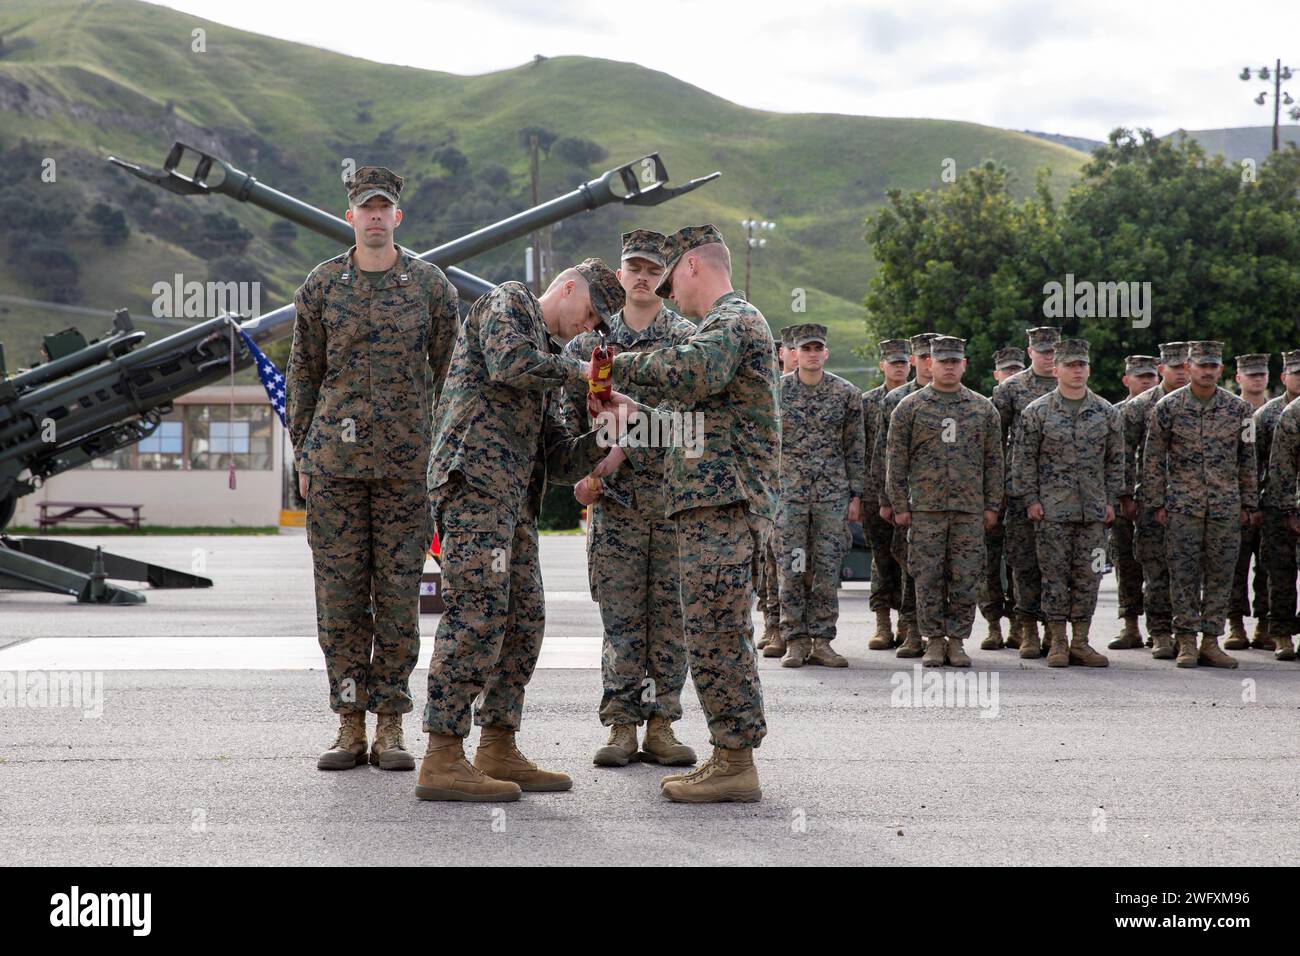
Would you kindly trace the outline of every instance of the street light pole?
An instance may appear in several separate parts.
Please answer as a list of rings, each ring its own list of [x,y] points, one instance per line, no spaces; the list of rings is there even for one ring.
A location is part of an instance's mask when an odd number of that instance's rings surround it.
[[[752,266],[752,249],[766,246],[767,238],[755,237],[755,231],[771,231],[775,229],[775,222],[763,220],[747,219],[741,222],[742,227],[746,229],[746,269],[744,289],[745,300],[750,301],[750,290]]]
[[[1280,150],[1280,105],[1291,105],[1295,102],[1289,93],[1281,89],[1282,80],[1291,80],[1292,72],[1291,67],[1282,65],[1279,57],[1271,73],[1274,87],[1273,96],[1274,115],[1272,131],[1272,153]],[[1264,66],[1255,71],[1248,67],[1243,68],[1239,76],[1242,81],[1250,81],[1252,74],[1265,81],[1270,80],[1270,67]],[[1300,120],[1300,107],[1293,107],[1287,113],[1293,121]],[[1267,92],[1260,92],[1253,102],[1263,106],[1267,101]]]

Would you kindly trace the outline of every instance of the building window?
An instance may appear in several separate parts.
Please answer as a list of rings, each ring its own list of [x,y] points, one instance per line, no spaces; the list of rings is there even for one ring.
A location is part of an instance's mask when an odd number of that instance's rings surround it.
[[[137,462],[136,467],[141,470],[179,470],[184,467],[183,456],[183,423],[178,420],[163,420],[153,434],[136,444]]]
[[[230,405],[190,405],[185,410],[189,468],[196,470],[228,470],[232,457],[238,470],[270,470],[273,466],[273,413],[268,405],[235,405],[233,419]]]

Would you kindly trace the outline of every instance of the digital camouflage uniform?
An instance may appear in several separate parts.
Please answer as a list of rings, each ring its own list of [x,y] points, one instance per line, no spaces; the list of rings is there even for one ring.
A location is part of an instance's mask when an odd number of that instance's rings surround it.
[[[1152,506],[1167,510],[1166,543],[1170,574],[1174,629],[1177,634],[1202,634],[1215,637],[1223,633],[1240,536],[1240,509],[1257,507],[1257,480],[1253,437],[1243,425],[1252,419],[1249,404],[1219,386],[1207,404],[1199,401],[1186,385],[1157,401],[1148,430],[1143,466],[1143,491]]]
[[[1037,502],[1045,512],[1036,532],[1036,547],[1041,576],[1041,611],[1047,623],[1076,622],[1087,626],[1095,611],[1103,565],[1106,509],[1117,502],[1123,487],[1123,442],[1117,410],[1089,389],[1075,407],[1057,389],[1030,403],[1021,414],[1011,494],[1028,508]],[[1057,362],[1067,361],[1069,339],[1058,345]]]
[[[637,724],[656,714],[672,722],[681,718],[680,694],[686,678],[687,663],[679,596],[680,583],[675,523],[665,515],[663,485],[664,447],[641,448],[636,468],[624,466],[603,480],[605,492],[588,510],[587,559],[592,598],[598,602],[603,626],[601,724]],[[622,311],[611,318],[605,343],[618,353],[651,351],[682,344],[694,333],[695,325],[664,306],[646,328],[638,332],[624,321]],[[586,384],[566,390],[565,419],[586,423]],[[568,344],[564,353],[576,359],[589,358],[601,339],[596,333],[583,333]],[[669,407],[655,388],[633,387],[627,394],[648,406]]]
[[[520,725],[525,693],[539,655],[545,627],[544,595],[538,553],[536,518],[547,479],[570,484],[589,473],[604,455],[595,431],[576,437],[567,431],[561,412],[563,387],[586,386],[577,360],[553,353],[539,301],[523,283],[507,282],[481,297],[470,310],[458,338],[439,409],[426,482],[440,536],[443,596],[447,608],[439,621],[429,673],[424,729],[431,734],[467,736],[471,726],[471,704],[482,693],[472,721],[513,733]],[[603,318],[622,306],[623,293],[613,274],[596,259],[577,267],[589,284],[592,305]]]
[[[286,372],[286,412],[298,473],[310,476],[306,500],[306,530],[313,557],[318,636],[325,658],[333,711],[403,714],[413,709],[408,682],[419,652],[418,585],[433,532],[422,477],[429,458],[432,415],[454,346],[459,322],[456,293],[440,269],[400,249],[396,264],[374,279],[356,269],[354,248],[315,267],[296,294],[294,336]],[[373,173],[398,180],[390,171],[362,166],[358,178]]]
[[[1013,577],[1005,559],[1005,517],[999,512],[998,522],[985,534],[986,554],[985,578],[982,585],[979,606],[982,617],[992,625],[1008,616],[1014,605]],[[997,351],[993,357],[996,370],[1014,370],[1013,374],[1023,371],[1026,361],[1024,351],[1016,347],[1006,347]],[[994,642],[1000,641],[1000,637],[992,636]]]
[[[865,466],[861,486],[863,490],[862,512],[864,533],[872,550],[870,610],[877,613],[900,610],[902,601],[902,570],[891,549],[894,526],[879,515],[879,493],[872,494],[871,459],[881,425],[880,410],[888,391],[883,384],[861,394],[861,403],[864,432],[864,458]],[[910,355],[910,346],[907,340],[885,340],[879,344],[881,362],[887,362]]]
[[[764,619],[764,635],[757,646],[762,647],[774,642],[778,645],[773,652],[768,652],[768,656],[785,652],[779,638],[780,605],[779,598],[779,577],[776,550],[776,529],[769,536],[764,548],[764,558],[760,566],[760,574],[756,584],[758,607]],[[791,343],[790,335],[795,325],[783,327],[779,332],[782,347],[789,348]],[[784,374],[778,360],[778,376]]]
[[[1122,426],[1125,444],[1125,489],[1135,498],[1136,518],[1134,525],[1134,553],[1142,568],[1144,587],[1143,605],[1148,630],[1153,639],[1158,635],[1173,635],[1171,583],[1166,546],[1166,528],[1155,521],[1155,512],[1161,503],[1147,494],[1144,488],[1144,457],[1150,419],[1157,402],[1173,391],[1161,383],[1127,400],[1122,407]],[[1173,342],[1160,344],[1161,363],[1165,365],[1182,365],[1187,363],[1187,342]]]
[[[766,733],[751,617],[757,568],[775,519],[780,438],[777,371],[772,337],[763,315],[734,290],[717,298],[687,343],[651,352],[619,354],[613,360],[613,381],[630,389],[653,388],[666,400],[681,403],[684,410],[703,415],[704,439],[700,456],[681,444],[670,447],[664,472],[665,515],[676,522],[681,583],[681,600],[690,670],[715,748],[731,751],[757,747]],[[668,237],[669,264],[656,293],[670,297],[673,268],[680,257],[697,246],[723,241],[715,226],[687,227]],[[635,449],[629,449],[629,464],[636,464]]]
[[[1025,513],[1024,503],[1008,495],[1004,517],[1005,530],[1004,555],[1015,576],[1015,612],[1026,617],[1041,621],[1040,594],[1041,580],[1033,527]],[[992,402],[999,415],[1007,475],[1014,472],[1015,441],[1019,415],[1031,401],[1055,389],[1056,378],[1037,375],[1031,366],[1001,383],[993,391]],[[1028,330],[1029,347],[1039,351],[1053,350],[1060,335],[1059,330],[1049,326]]]
[[[1262,528],[1253,524],[1241,527],[1241,543],[1235,568],[1229,608],[1229,619],[1238,623],[1246,616],[1255,616],[1260,635],[1267,632],[1268,591],[1266,566],[1262,548]],[[1267,469],[1268,444],[1261,443],[1258,432],[1261,421],[1258,414],[1278,399],[1273,399],[1257,409],[1251,408],[1256,422],[1257,475],[1262,499],[1262,491]],[[1239,374],[1268,374],[1269,354],[1249,354],[1236,356],[1236,369]],[[1280,406],[1263,423],[1270,432],[1281,410]],[[1253,586],[1249,583],[1252,562],[1254,566]]]
[[[1297,620],[1297,565],[1296,538],[1288,528],[1287,519],[1297,513],[1297,471],[1300,466],[1300,402],[1288,401],[1286,392],[1255,413],[1257,452],[1267,463],[1260,499],[1263,516],[1263,552],[1267,566],[1269,634],[1274,640],[1289,638],[1300,631],[1300,624]],[[1285,372],[1300,372],[1300,351],[1284,353]],[[1273,424],[1267,428],[1263,419],[1273,420]]]
[[[917,620],[922,637],[966,639],[971,633],[985,561],[983,511],[996,511],[1001,505],[1004,483],[999,419],[990,401],[962,385],[956,393],[942,392],[929,385],[904,398],[892,415],[888,437],[886,493],[895,513],[911,512],[911,525],[908,535],[908,567],[916,581]],[[936,359],[959,346],[943,344],[962,340],[939,337],[932,344]]]
[[[1109,557],[1115,569],[1117,589],[1118,617],[1122,619],[1136,619],[1145,613],[1143,597],[1143,570],[1135,549],[1135,521],[1124,516],[1117,507],[1109,538]],[[1125,375],[1157,374],[1158,361],[1154,356],[1132,355],[1126,357]],[[1122,439],[1125,433],[1126,408],[1131,399],[1127,397],[1114,405],[1118,415]],[[1131,495],[1132,487],[1128,483],[1128,458],[1130,450],[1126,439],[1124,449],[1126,468],[1124,495]]]
[[[839,571],[851,536],[845,518],[850,498],[861,498],[861,483],[865,470],[864,434],[861,418],[860,390],[846,380],[825,370],[819,383],[810,387],[801,381],[796,371],[781,378],[780,406],[781,414],[780,503],[776,525],[782,637],[787,643],[796,638],[833,639],[837,635]]]

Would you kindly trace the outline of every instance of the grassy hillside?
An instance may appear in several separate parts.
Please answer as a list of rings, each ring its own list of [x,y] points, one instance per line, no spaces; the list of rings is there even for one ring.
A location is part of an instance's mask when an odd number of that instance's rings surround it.
[[[668,76],[631,64],[580,57],[558,57],[487,75],[470,77],[382,65],[244,32],[134,1],[8,0],[0,9],[0,152],[28,144],[19,177],[34,189],[67,190],[83,208],[100,199],[124,209],[132,235],[122,246],[104,247],[99,229],[80,217],[65,233],[80,262],[81,305],[147,316],[152,283],[179,272],[196,279],[213,266],[194,238],[197,222],[179,231],[176,217],[224,212],[254,235],[241,254],[265,281],[264,308],[283,301],[311,265],[335,251],[330,243],[301,231],[290,241],[270,237],[273,216],[218,198],[199,200],[132,192],[135,182],[101,163],[109,152],[156,166],[177,137],[211,150],[272,185],[341,214],[340,162],[345,158],[390,165],[408,178],[408,227],[398,238],[422,249],[526,205],[527,159],[519,130],[533,125],[598,143],[609,156],[580,171],[550,155],[543,162],[543,199],[583,178],[652,151],[660,151],[675,182],[720,169],[723,178],[690,195],[651,210],[605,208],[555,231],[556,253],[616,258],[618,233],[635,225],[666,231],[703,220],[718,223],[735,253],[738,285],[743,281],[744,245],[739,220],[752,216],[776,220],[778,227],[755,257],[752,297],[775,328],[793,321],[821,321],[831,327],[832,369],[860,366],[850,350],[867,338],[860,301],[874,269],[862,236],[864,218],[882,203],[886,189],[938,186],[943,160],[955,159],[959,172],[992,157],[1011,169],[1021,192],[1032,188],[1036,169],[1050,167],[1054,191],[1064,193],[1085,155],[1032,136],[965,123],[816,114],[779,114],[743,108]],[[34,352],[42,329],[66,325],[68,317],[0,301],[0,319],[11,365]],[[500,165],[509,176],[494,196],[469,201],[437,157],[449,145],[469,159],[468,177]],[[0,292],[36,300],[40,297],[13,239],[0,266]],[[522,271],[522,241],[463,266],[496,281]],[[58,160],[58,182],[42,184],[34,155]],[[809,311],[791,315],[794,289],[805,289]],[[191,30],[205,28],[207,52],[191,52]],[[627,126],[627,103],[641,104],[642,126]]]

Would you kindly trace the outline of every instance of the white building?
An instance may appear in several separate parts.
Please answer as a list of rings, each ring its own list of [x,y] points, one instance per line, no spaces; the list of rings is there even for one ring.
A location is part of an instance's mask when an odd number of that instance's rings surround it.
[[[35,493],[19,498],[13,524],[37,527],[41,501],[140,504],[143,526],[275,526],[281,523],[281,506],[287,486],[285,462],[289,447],[288,438],[261,385],[208,386],[179,398],[153,435],[136,445],[54,477]],[[232,453],[236,464],[236,490],[229,489],[229,469]],[[74,532],[77,526],[70,524],[52,530]]]

